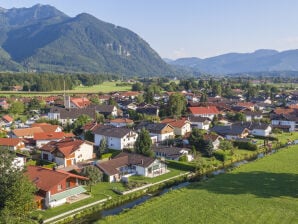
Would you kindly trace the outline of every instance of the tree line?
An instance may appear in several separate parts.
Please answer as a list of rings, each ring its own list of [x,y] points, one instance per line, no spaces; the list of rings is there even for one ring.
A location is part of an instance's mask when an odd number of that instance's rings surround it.
[[[116,75],[104,74],[69,74],[65,75],[59,74],[51,74],[21,73],[17,73],[13,74],[9,73],[0,73],[0,90],[5,91],[11,90],[12,86],[22,86],[24,91],[56,91],[64,89],[64,82],[66,90],[70,90],[79,85],[90,86],[100,84],[105,81],[113,80],[117,80],[120,78]]]

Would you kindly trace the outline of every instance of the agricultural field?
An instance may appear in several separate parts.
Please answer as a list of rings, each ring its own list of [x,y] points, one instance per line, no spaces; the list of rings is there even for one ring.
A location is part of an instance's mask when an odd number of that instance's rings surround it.
[[[98,223],[181,223],[258,223],[283,224],[298,223],[298,192],[297,188],[298,184],[298,146],[291,146],[272,155],[251,163],[242,166],[229,173],[221,175],[204,182],[191,184],[188,188],[173,191],[164,195],[165,196],[155,198],[135,208],[120,215],[108,217]]]
[[[131,84],[129,83],[117,81],[106,81],[101,84],[92,86],[78,86],[76,87],[72,90],[67,90],[65,91],[66,93],[70,94],[83,93],[106,93],[118,91],[130,91],[131,89]],[[41,96],[47,96],[61,94],[61,96],[64,92],[64,91],[60,90],[62,91],[42,92],[36,92],[30,91],[32,92],[16,91],[0,91],[0,96],[2,97],[6,97],[14,95],[17,96],[31,97],[43,95]]]

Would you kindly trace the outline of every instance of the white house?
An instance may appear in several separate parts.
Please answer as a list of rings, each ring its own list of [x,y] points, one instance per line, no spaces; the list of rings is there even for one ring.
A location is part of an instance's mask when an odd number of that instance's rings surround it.
[[[174,128],[170,125],[165,123],[148,123],[144,128],[149,131],[150,136],[157,136],[157,141],[160,142],[164,141],[168,139],[173,139],[175,136],[174,132]]]
[[[167,168],[165,163],[157,159],[149,157],[144,156],[139,154],[122,152],[114,158],[108,161],[100,162],[95,165],[104,172],[107,177],[109,182],[115,182],[123,180],[126,181],[128,176],[135,175],[139,175],[147,177],[155,177],[168,172]]]
[[[180,118],[182,119],[165,119],[161,121],[161,123],[165,123],[171,125],[174,129],[174,134],[177,135],[183,136],[187,133],[191,132],[191,125],[190,121],[184,118]]]
[[[188,119],[190,119],[191,125],[192,127],[205,130],[209,130],[211,122],[210,118],[204,117],[196,116],[198,117],[192,116]]]
[[[268,125],[269,124],[260,123],[256,123],[249,129],[251,130],[251,134],[255,136],[262,136],[264,137],[269,136],[272,130],[272,128],[270,124]]]
[[[189,109],[192,115],[196,117],[200,116],[201,117],[206,117],[210,119],[211,120],[213,120],[214,116],[219,114],[220,113],[218,109],[216,108],[218,107],[213,106],[210,106],[206,107],[189,107]]]
[[[53,141],[50,142],[40,148],[41,152],[41,158],[45,160],[56,162],[59,167],[60,165],[65,167],[77,164],[77,163],[92,159],[93,159],[93,143],[86,141],[81,140],[72,138],[67,138],[57,142]]]
[[[95,146],[99,146],[101,141],[104,139],[106,140],[108,148],[118,150],[122,150],[125,148],[133,148],[138,135],[137,133],[130,129],[122,127],[116,127],[105,125],[107,126],[101,126],[93,131],[94,135],[94,142]]]
[[[134,121],[130,119],[126,118],[118,118],[110,120],[110,125],[117,127],[128,127],[133,125],[134,123]]]
[[[60,140],[65,138],[65,133],[63,132],[49,132],[47,133],[36,133],[35,132],[33,140],[34,139],[36,143],[36,146],[39,148],[48,143],[52,141],[56,141],[54,142],[60,141]]]

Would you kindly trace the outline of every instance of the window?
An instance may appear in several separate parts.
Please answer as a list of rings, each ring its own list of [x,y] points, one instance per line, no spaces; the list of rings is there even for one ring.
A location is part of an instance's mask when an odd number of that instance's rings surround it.
[[[60,183],[57,187],[57,190],[60,191],[62,190],[62,185]]]
[[[70,181],[67,181],[66,184],[66,188],[69,189],[70,187]]]

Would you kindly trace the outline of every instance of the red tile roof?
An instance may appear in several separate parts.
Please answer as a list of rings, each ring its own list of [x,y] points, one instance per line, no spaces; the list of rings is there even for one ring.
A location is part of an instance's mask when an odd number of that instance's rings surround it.
[[[189,107],[189,111],[190,110],[192,114],[197,115],[204,115],[211,114],[211,115],[215,114],[219,114],[219,112],[217,108],[218,107],[212,106],[208,106],[210,107]]]
[[[13,132],[15,136],[20,137],[28,136],[32,136],[36,133],[38,133],[45,132],[39,127],[32,127],[30,128],[14,129]]]
[[[133,120],[125,118],[119,118],[111,120],[110,119],[110,123],[125,123],[130,124],[134,123]]]
[[[26,172],[26,174],[32,182],[36,185],[38,189],[45,191],[48,191],[59,184],[62,181],[67,178],[72,177],[77,178],[83,180],[88,180],[88,178],[77,175],[70,173],[62,171],[53,170],[46,168],[35,166],[28,166]]]
[[[85,97],[81,97],[83,98],[71,98],[71,102],[77,106],[79,108],[83,108],[90,105],[92,103]]]
[[[10,116],[9,115],[5,115],[1,117],[3,118],[1,119],[3,119],[8,122],[13,122],[14,119]]]
[[[41,150],[45,151],[52,152],[55,150],[57,150],[61,152],[65,157],[67,157],[79,148],[84,142],[83,140],[75,139],[71,138],[67,138],[62,140],[61,140],[58,142],[52,141],[46,144],[41,147]]]
[[[57,125],[53,125],[46,123],[35,123],[30,126],[32,127],[38,127],[42,129],[44,133],[45,132],[55,132],[59,126]]]
[[[0,138],[0,146],[17,146],[20,142],[21,144],[22,140],[18,138]]]
[[[174,127],[178,128],[182,128],[186,123],[190,123],[189,122],[186,118],[178,119],[173,119],[167,118],[163,120],[162,119],[161,123],[165,123],[169,124]]]
[[[35,133],[34,136],[34,140],[46,140],[59,139],[63,139],[65,137],[65,133],[63,132],[46,132],[42,133]]]

